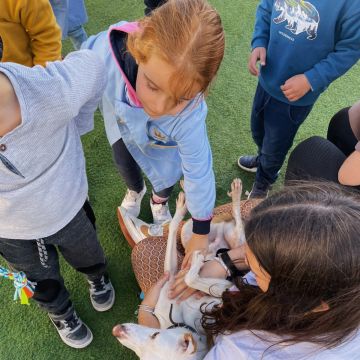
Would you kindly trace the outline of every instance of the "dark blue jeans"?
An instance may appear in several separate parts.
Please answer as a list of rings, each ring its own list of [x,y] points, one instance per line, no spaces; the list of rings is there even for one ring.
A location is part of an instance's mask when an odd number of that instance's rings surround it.
[[[34,296],[33,299],[46,311],[53,313],[62,313],[70,304],[69,294],[65,286],[60,272],[58,254],[57,250],[61,253],[67,262],[78,271],[84,273],[89,280],[97,279],[105,273],[106,267],[106,260],[95,230],[95,217],[89,203],[86,201],[83,207],[68,225],[53,235],[44,238],[31,240],[21,240],[0,238],[0,253],[13,269],[24,272],[29,280],[36,283]]]
[[[274,183],[278,176],[279,171],[283,164],[287,154],[293,143],[294,138],[300,126],[304,121],[312,109],[312,105],[306,106],[295,106],[278,100],[274,98],[265,91],[260,84],[258,84],[254,99],[251,117],[251,127],[253,139],[258,147],[258,169],[256,175],[256,182],[264,185],[268,185]]]

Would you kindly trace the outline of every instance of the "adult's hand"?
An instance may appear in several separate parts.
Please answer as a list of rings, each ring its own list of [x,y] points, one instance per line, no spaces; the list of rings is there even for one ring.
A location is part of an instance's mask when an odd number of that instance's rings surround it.
[[[200,291],[196,289],[189,287],[188,286],[185,282],[185,277],[188,271],[189,271],[189,267],[187,268],[179,271],[169,288],[169,293],[168,295],[170,299],[172,299],[177,298],[177,302],[180,302],[185,300],[191,296],[194,295],[198,298],[203,296],[204,294]]]
[[[142,305],[144,305],[148,306],[154,309],[157,303],[161,290],[165,284],[169,279],[169,273],[164,273],[160,279],[148,290],[142,302]]]
[[[153,328],[160,328],[160,323],[156,316],[150,311],[156,308],[155,307],[159,298],[160,293],[167,280],[169,280],[169,274],[165,273],[149,290],[146,294],[144,299],[141,305],[144,305],[144,308],[139,307],[138,318],[138,324]]]

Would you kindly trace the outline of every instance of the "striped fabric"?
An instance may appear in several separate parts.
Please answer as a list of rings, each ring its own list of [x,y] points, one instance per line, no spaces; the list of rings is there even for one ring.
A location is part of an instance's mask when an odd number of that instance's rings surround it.
[[[0,64],[0,71],[10,79],[19,101],[23,123],[0,139],[0,237],[12,239],[37,239],[52,235],[67,225],[81,208],[87,196],[88,188],[85,169],[85,163],[80,136],[93,129],[93,114],[100,99],[106,83],[105,70],[101,60],[93,51],[84,50],[67,55],[66,60],[48,63],[47,67],[37,66],[31,68],[11,63]]]

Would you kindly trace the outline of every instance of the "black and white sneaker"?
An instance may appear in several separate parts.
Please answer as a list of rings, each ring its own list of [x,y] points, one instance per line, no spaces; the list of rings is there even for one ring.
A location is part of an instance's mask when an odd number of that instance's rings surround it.
[[[63,342],[69,346],[73,348],[83,348],[87,346],[91,343],[93,339],[93,335],[91,331],[81,320],[77,315],[72,305],[63,313],[59,314],[48,313],[51,320],[55,326]]]
[[[109,279],[107,273],[100,278],[93,280],[88,280],[90,287],[89,292],[90,290],[90,296],[91,302],[95,310],[101,312],[109,310],[113,305],[115,301],[115,292],[113,287]]]
[[[258,161],[258,156],[256,155],[243,155],[245,156],[240,156],[237,163],[240,168],[246,171],[255,173],[257,171]]]

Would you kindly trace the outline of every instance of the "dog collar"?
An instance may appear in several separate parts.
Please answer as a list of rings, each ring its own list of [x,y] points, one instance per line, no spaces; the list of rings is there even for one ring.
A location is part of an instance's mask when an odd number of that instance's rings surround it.
[[[173,304],[170,305],[169,318],[170,321],[172,324],[174,324],[169,327],[166,329],[171,329],[179,327],[185,328],[193,332],[193,333],[197,333],[197,331],[192,327],[184,323],[180,323],[174,322],[172,316]]]

